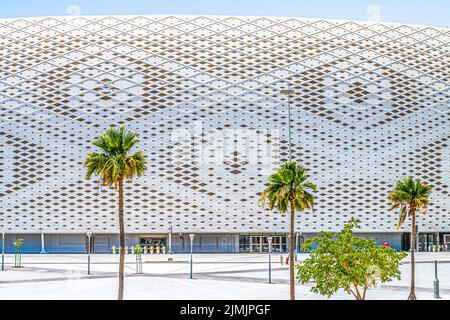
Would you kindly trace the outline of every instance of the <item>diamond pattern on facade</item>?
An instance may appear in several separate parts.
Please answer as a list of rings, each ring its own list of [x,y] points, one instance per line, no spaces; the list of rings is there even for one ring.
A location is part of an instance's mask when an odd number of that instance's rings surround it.
[[[396,232],[396,213],[388,212],[387,193],[396,179],[411,174],[422,178],[434,186],[431,209],[419,221],[421,231],[450,231],[449,167],[450,111],[450,30],[445,28],[378,23],[289,18],[190,16],[100,16],[96,17],[55,17],[0,20],[0,120],[1,200],[0,228],[10,232],[74,233],[89,230],[99,233],[116,233],[116,193],[108,188],[99,188],[97,181],[85,181],[82,164],[85,156],[91,150],[90,141],[109,127],[124,123],[141,134],[140,149],[145,151],[150,165],[147,175],[126,186],[126,232],[166,232],[171,222],[175,232],[287,232],[287,218],[257,207],[258,193],[263,189],[268,173],[288,158],[287,101],[278,91],[289,86],[298,93],[293,99],[292,122],[293,157],[308,168],[319,189],[316,213],[301,213],[297,226],[304,232],[339,229],[352,215],[362,218],[363,231]],[[249,141],[271,146],[270,164],[260,157],[252,162],[238,137],[221,134],[226,131],[251,133]],[[207,155],[200,163],[192,157],[203,152],[205,146],[223,155],[219,162]],[[188,134],[175,141],[170,137],[173,130],[187,130]],[[258,156],[265,152],[262,147],[256,147]],[[199,122],[202,130],[194,129]]]

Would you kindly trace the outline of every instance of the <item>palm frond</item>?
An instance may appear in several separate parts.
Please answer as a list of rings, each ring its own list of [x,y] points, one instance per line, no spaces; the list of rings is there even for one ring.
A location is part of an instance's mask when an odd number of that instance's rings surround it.
[[[408,216],[418,211],[426,211],[429,205],[429,197],[432,191],[432,187],[418,179],[414,180],[410,175],[408,178],[399,180],[396,181],[393,191],[389,193],[388,198],[391,203],[390,211],[400,209],[397,227],[400,228]]]
[[[135,177],[142,176],[146,170],[146,160],[144,154],[140,151],[128,156],[128,152],[135,146],[138,141],[138,134],[133,132],[129,131],[122,125],[117,129],[113,128],[107,129],[105,134],[96,138],[92,143],[95,146],[101,149],[101,153],[90,153],[85,161],[85,166],[87,170],[86,178],[90,179],[92,175],[98,176],[104,185],[112,185],[117,188],[119,181],[124,179],[131,180]]]
[[[291,196],[294,203],[295,210],[302,211],[308,209],[313,211],[314,205],[315,197],[312,193],[317,191],[317,186],[308,181],[307,170],[303,167],[294,162],[286,162],[280,169],[269,177],[269,186],[261,193],[258,204],[264,207],[267,203],[269,209],[272,210],[276,208],[280,213],[284,213],[288,211],[290,207],[290,202]]]

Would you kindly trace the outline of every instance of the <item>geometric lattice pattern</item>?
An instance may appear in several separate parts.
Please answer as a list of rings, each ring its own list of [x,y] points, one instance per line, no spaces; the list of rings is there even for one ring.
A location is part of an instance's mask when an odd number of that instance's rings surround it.
[[[172,223],[174,232],[288,232],[287,217],[257,207],[257,199],[269,172],[288,159],[287,99],[279,94],[280,89],[291,88],[297,93],[292,100],[292,131],[293,157],[310,170],[310,179],[319,186],[315,213],[301,213],[297,225],[303,231],[337,230],[352,216],[361,217],[363,232],[396,232],[396,213],[388,212],[387,194],[395,179],[409,175],[421,177],[435,187],[429,212],[419,218],[420,231],[450,231],[450,107],[450,30],[445,28],[378,23],[287,18],[183,16],[106,16],[11,19],[0,20],[0,163],[0,229],[10,232],[72,233],[89,230],[99,233],[117,232],[117,196],[114,191],[85,179],[84,158],[92,149],[90,141],[109,127],[123,123],[142,134],[139,148],[146,153],[149,163],[147,175],[126,186],[126,232],[166,232]],[[256,158],[252,159],[236,132],[256,145]],[[207,146],[221,156],[198,159]],[[271,152],[264,155],[260,145],[268,146]]]

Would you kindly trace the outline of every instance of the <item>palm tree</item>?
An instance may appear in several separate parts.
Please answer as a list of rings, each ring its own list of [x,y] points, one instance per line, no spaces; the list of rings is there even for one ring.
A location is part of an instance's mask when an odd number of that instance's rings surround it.
[[[295,300],[295,284],[294,261],[294,239],[295,210],[302,211],[306,209],[313,210],[315,197],[312,193],[317,191],[316,186],[312,183],[307,181],[308,177],[306,169],[295,162],[286,162],[278,171],[269,177],[269,186],[262,192],[259,203],[263,206],[267,203],[270,210],[272,210],[276,207],[280,213],[286,213],[290,208],[290,246],[289,250],[290,284],[290,296],[291,300]]]
[[[146,170],[146,161],[143,152],[139,151],[129,156],[130,150],[135,146],[138,141],[138,134],[127,130],[123,125],[117,129],[111,128],[106,130],[105,134],[96,138],[97,139],[91,143],[95,146],[101,149],[101,153],[89,153],[85,162],[85,166],[87,169],[87,180],[94,174],[99,177],[103,184],[109,186],[114,186],[119,195],[118,205],[119,209],[120,246],[119,277],[119,282],[118,299],[123,301],[124,281],[124,253],[125,241],[124,218],[124,180],[130,181],[134,178],[143,175]]]
[[[397,228],[401,227],[407,217],[410,217],[412,222],[411,241],[411,289],[409,297],[410,300],[415,300],[415,251],[416,243],[415,245],[416,231],[416,212],[421,211],[426,211],[429,204],[429,197],[432,187],[418,179],[414,180],[411,176],[405,179],[397,181],[393,191],[389,195],[388,197],[392,204],[392,207],[388,210],[400,209],[399,218]]]

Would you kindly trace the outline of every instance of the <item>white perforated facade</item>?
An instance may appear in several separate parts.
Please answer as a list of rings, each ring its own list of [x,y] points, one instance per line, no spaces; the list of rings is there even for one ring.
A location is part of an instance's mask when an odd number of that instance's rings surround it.
[[[166,233],[171,222],[174,232],[217,233],[288,232],[287,218],[257,207],[257,199],[270,171],[287,159],[287,101],[278,91],[289,86],[297,92],[292,102],[292,137],[294,158],[310,169],[310,178],[319,188],[315,213],[301,213],[297,225],[301,231],[313,233],[323,230],[337,230],[353,215],[362,220],[362,232],[396,232],[397,213],[388,211],[387,194],[395,180],[410,174],[423,179],[435,187],[429,212],[419,218],[420,232],[450,232],[449,172],[450,128],[449,98],[450,94],[450,30],[445,28],[378,23],[267,17],[171,16],[100,16],[95,17],[55,17],[0,20],[0,141],[1,147],[0,228],[10,233],[78,233],[90,230],[96,233],[117,233],[116,192],[103,187],[100,193],[97,181],[86,181],[83,163],[86,153],[96,150],[89,143],[107,128],[122,123],[142,134],[139,148],[146,152],[149,163],[148,175],[126,185],[126,228],[128,233]],[[249,161],[233,138],[224,143],[223,162],[196,161],[193,157],[215,132],[234,129],[258,134],[272,150],[270,167],[263,172],[257,169],[266,163]],[[183,143],[173,140],[171,133],[182,128],[193,134]],[[193,149],[184,153],[186,144]]]

